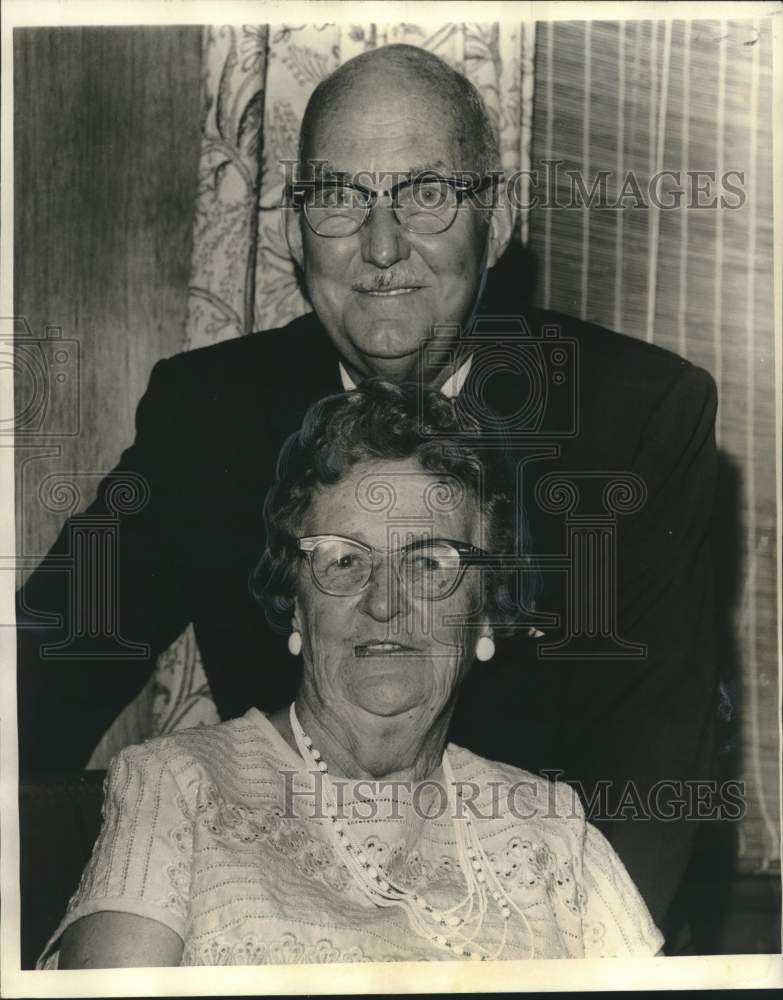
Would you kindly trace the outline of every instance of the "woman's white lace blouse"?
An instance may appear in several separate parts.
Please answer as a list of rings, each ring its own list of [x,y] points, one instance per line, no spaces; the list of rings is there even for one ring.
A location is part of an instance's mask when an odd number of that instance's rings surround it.
[[[416,934],[401,907],[380,908],[361,893],[334,845],[327,818],[317,816],[316,779],[261,712],[251,708],[241,719],[186,731],[123,750],[113,761],[107,779],[103,826],[92,855],[64,916],[38,963],[38,968],[57,968],[58,944],[65,929],[81,917],[101,911],[119,911],[153,919],[172,929],[185,942],[181,965],[225,965],[415,960],[447,960],[454,957]],[[601,833],[585,821],[579,800],[570,788],[450,745],[448,750],[457,783],[471,784],[473,822],[491,866],[527,921],[512,913],[502,959],[603,957],[656,954],[663,940],[623,865]],[[388,878],[446,910],[466,894],[452,822],[432,781],[370,793],[367,784],[345,782],[344,807],[349,836]],[[502,940],[502,917],[490,907],[481,926],[478,942],[492,949]]]

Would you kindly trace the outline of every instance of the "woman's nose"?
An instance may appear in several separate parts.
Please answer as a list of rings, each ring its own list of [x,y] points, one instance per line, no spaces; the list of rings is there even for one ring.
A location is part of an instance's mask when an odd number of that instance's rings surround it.
[[[373,264],[377,267],[387,269],[399,261],[409,258],[410,246],[404,229],[398,222],[390,205],[384,204],[380,198],[371,210],[370,215],[361,230],[362,240],[362,256],[364,261]]]
[[[370,579],[363,593],[360,607],[363,612],[379,622],[385,622],[390,621],[407,612],[409,605],[408,599],[404,591],[398,574],[387,559],[375,565]]]

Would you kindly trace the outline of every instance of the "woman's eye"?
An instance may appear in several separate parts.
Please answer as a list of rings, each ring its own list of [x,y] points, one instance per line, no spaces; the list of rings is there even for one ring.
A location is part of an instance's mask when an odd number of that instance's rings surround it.
[[[440,562],[436,557],[424,555],[418,555],[414,561],[414,565],[416,569],[426,571],[436,571],[441,568]]]
[[[345,554],[345,555],[334,557],[326,566],[327,572],[333,572],[350,569],[354,567],[357,558],[351,554]]]

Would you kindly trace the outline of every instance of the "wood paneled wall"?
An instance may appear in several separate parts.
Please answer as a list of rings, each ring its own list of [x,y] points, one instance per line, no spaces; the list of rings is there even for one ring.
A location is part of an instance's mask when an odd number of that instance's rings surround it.
[[[45,338],[47,325],[61,328],[63,339],[77,342],[78,351],[66,344],[68,358],[57,368],[50,367],[48,411],[17,437],[17,550],[29,556],[45,554],[63,521],[63,513],[47,509],[37,494],[46,476],[53,473],[76,474],[79,510],[92,500],[100,475],[113,468],[122,449],[132,441],[135,409],[156,360],[180,351],[184,337],[191,249],[192,208],[196,191],[200,120],[200,27],[23,28],[14,31],[15,314],[26,318],[34,338]],[[17,410],[31,400],[31,374],[20,352],[16,368]],[[76,427],[75,393],[81,401]],[[55,373],[67,376],[58,384]]]

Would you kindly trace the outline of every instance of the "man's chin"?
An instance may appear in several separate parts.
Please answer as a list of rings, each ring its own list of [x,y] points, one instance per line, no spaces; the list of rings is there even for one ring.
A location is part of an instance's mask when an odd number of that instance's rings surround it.
[[[369,378],[375,376],[379,376],[394,382],[416,381],[419,368],[419,357],[418,352],[400,357],[374,357],[362,356],[363,368],[362,377]]]
[[[430,338],[425,331],[417,333],[412,324],[386,321],[380,321],[364,327],[353,334],[348,333],[351,345],[366,377],[378,375],[398,381],[402,381],[415,375],[419,361],[420,346]]]

